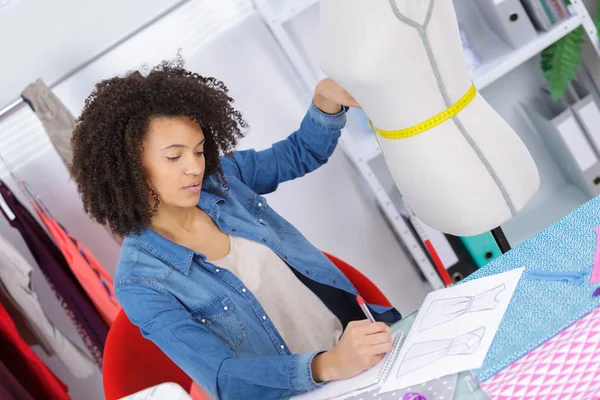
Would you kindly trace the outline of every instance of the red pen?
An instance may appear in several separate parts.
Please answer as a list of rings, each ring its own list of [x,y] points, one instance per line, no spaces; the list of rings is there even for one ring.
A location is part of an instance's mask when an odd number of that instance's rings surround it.
[[[367,318],[368,319],[372,322],[376,322],[369,309],[365,302],[361,296],[357,296],[356,298],[359,305],[362,310]]]

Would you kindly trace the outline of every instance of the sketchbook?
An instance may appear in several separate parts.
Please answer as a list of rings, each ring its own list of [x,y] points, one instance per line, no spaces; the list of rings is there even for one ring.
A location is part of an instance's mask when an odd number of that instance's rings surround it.
[[[423,383],[447,375],[481,367],[525,268],[517,268],[507,272],[482,278],[451,287],[431,292],[426,298],[410,330],[381,390],[383,393]]]
[[[525,268],[517,268],[510,271],[482,278],[458,285],[429,293],[418,313],[406,337],[399,332],[393,336],[393,350],[372,368],[354,378],[332,382],[316,390],[294,397],[294,399],[326,400],[333,399],[346,399],[366,392],[382,394],[414,386],[463,371],[481,367]]]
[[[377,364],[368,370],[353,378],[331,382],[324,386],[316,390],[293,397],[292,399],[305,400],[321,400],[342,399],[375,389],[382,386],[390,373],[392,367],[400,350],[404,336],[401,332],[397,332],[393,337],[393,349]]]

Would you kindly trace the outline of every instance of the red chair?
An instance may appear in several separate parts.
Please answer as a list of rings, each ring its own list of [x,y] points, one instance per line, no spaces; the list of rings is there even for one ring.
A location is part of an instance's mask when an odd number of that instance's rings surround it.
[[[129,321],[122,309],[112,324],[105,344],[103,368],[103,383],[106,400],[116,400],[144,389],[166,382],[175,382],[189,392],[192,388],[193,380],[174,363],[152,342],[144,338],[137,327]],[[356,288],[367,303],[390,307],[390,302],[376,286],[365,276],[350,265],[331,255],[324,253],[342,272]],[[207,399],[195,390],[194,396],[195,400]]]
[[[367,303],[387,307],[391,307],[391,303],[373,282],[359,271],[350,265],[334,256],[327,253],[323,252],[336,266],[346,277],[353,285],[361,296]]]
[[[178,367],[152,342],[144,338],[137,327],[130,322],[122,309],[111,326],[105,345],[103,367],[103,383],[106,400],[116,400],[150,387],[166,382],[172,382],[176,383],[189,392],[192,385],[192,379]]]

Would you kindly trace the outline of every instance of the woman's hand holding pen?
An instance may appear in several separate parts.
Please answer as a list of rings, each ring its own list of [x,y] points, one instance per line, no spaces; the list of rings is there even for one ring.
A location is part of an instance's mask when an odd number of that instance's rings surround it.
[[[373,366],[383,358],[386,353],[392,351],[392,341],[391,330],[385,323],[366,320],[350,322],[337,345],[330,351],[319,354],[313,359],[312,366],[313,379],[317,382],[325,382],[350,378],[360,374]]]

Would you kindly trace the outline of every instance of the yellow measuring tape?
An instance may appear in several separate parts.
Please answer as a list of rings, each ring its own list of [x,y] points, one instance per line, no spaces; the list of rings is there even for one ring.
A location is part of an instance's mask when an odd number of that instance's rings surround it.
[[[477,92],[474,83],[471,87],[467,92],[467,93],[451,106],[438,114],[422,122],[407,128],[389,131],[378,129],[369,121],[372,129],[377,139],[377,134],[386,139],[402,139],[417,135],[426,131],[452,118],[468,105],[475,97]]]

